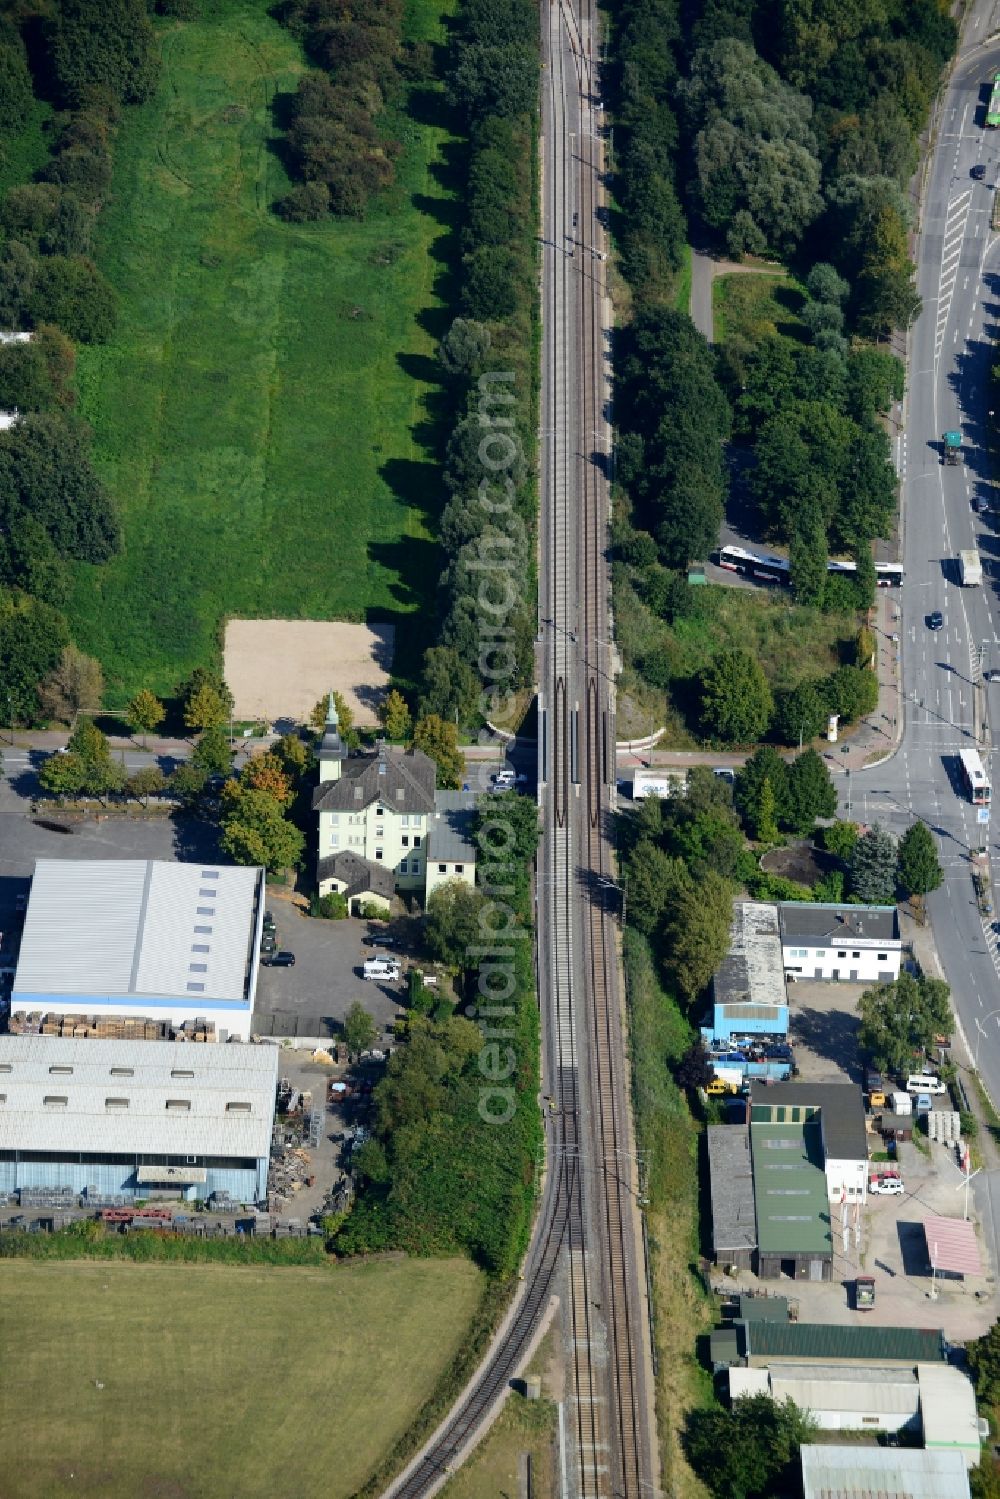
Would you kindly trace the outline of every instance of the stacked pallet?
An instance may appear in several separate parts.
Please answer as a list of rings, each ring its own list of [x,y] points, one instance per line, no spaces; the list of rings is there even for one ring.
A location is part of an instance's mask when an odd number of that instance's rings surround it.
[[[169,1028],[166,1023],[149,1017],[113,1016],[93,1016],[72,1013],[56,1014],[43,1014],[39,1012],[17,1013],[10,1015],[9,1030],[14,1035],[43,1035],[79,1039],[128,1040],[160,1040],[169,1038]]]

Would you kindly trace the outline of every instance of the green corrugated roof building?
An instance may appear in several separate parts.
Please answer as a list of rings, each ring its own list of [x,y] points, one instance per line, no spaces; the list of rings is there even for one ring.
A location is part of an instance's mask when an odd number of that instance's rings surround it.
[[[787,1257],[816,1254],[832,1256],[831,1220],[824,1166],[820,1120],[816,1115],[798,1124],[751,1123],[751,1134],[758,1247],[760,1254]]]
[[[883,1365],[910,1365],[946,1361],[946,1351],[943,1333],[938,1329],[912,1329],[875,1326],[764,1322],[741,1322],[741,1341],[750,1367],[762,1367],[773,1360],[824,1363],[857,1362]]]

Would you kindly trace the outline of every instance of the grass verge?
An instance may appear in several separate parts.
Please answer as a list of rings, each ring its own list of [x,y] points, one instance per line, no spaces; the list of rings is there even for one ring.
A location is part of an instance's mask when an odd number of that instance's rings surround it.
[[[419,108],[388,123],[404,144],[396,185],[372,205],[365,221],[293,225],[276,220],[269,206],[287,190],[275,117],[305,66],[297,44],[260,0],[217,0],[196,20],[162,24],[163,74],[155,98],[124,120],[117,143],[113,192],[99,222],[97,260],[122,299],[118,332],[108,346],[80,350],[81,409],[95,430],[95,458],[123,513],[124,550],[107,568],[79,568],[69,612],[75,639],[104,663],[113,707],[143,684],[162,694],[195,665],[217,656],[219,624],[226,616],[404,620],[432,602],[440,567],[431,534],[440,496],[430,448],[439,409],[434,346],[443,329],[444,240],[452,214],[445,159],[449,138],[436,120],[436,90],[422,90]],[[409,0],[408,35],[438,41],[451,0]],[[402,673],[412,669],[425,642],[413,627],[396,631]]]
[[[703,1499],[707,1492],[686,1463],[680,1439],[686,1413],[692,1408],[713,1404],[712,1379],[698,1362],[695,1351],[697,1339],[712,1326],[712,1308],[696,1272],[699,1253],[699,1128],[670,1070],[690,1044],[693,1031],[674,1000],[661,988],[647,942],[630,928],[624,935],[624,953],[629,1004],[635,1119],[638,1146],[644,1157],[649,1205],[646,1211],[655,1319],[653,1334],[657,1357],[656,1396],[663,1490],[679,1499]]]
[[[330,1499],[347,1499],[414,1415],[460,1350],[482,1295],[483,1278],[467,1261],[403,1260],[319,1269],[269,1270],[117,1264],[9,1262],[0,1283],[0,1352],[8,1369],[17,1368],[21,1400],[6,1402],[0,1421],[0,1491],[9,1499],[47,1499],[160,1495],[176,1499],[212,1499],[235,1493],[247,1498],[315,1492],[318,1473]]]

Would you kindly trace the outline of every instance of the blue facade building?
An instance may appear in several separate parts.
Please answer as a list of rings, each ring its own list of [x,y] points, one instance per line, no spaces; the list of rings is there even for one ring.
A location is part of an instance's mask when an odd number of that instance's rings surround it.
[[[237,1203],[265,1202],[278,1072],[278,1048],[275,1044],[80,1040],[34,1035],[0,1037],[0,1191],[11,1192],[24,1187],[68,1187],[77,1193],[115,1194],[134,1199],[169,1197],[194,1202],[225,1191]]]
[[[743,1037],[763,1036],[782,1038],[787,1036],[789,1021],[784,965],[777,906],[771,903],[739,901],[734,903],[729,952],[712,981],[712,1013],[710,1022],[702,1027],[702,1034],[708,1047],[728,1046]]]

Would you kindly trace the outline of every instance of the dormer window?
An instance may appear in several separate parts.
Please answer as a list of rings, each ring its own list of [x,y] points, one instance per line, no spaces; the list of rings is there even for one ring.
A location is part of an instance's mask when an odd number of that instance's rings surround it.
[[[376,817],[384,817],[384,809],[382,805],[378,805],[376,808]]]

